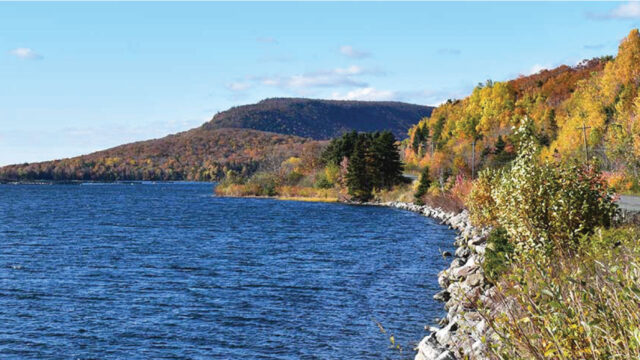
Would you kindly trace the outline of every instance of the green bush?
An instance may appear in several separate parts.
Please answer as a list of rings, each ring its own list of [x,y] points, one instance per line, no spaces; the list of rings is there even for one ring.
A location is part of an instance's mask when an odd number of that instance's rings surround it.
[[[511,167],[500,170],[494,174],[487,172],[481,176],[469,200],[469,206],[475,217],[490,225],[502,226],[516,246],[525,249],[543,249],[548,253],[553,247],[572,252],[583,235],[592,233],[594,229],[600,226],[608,227],[617,213],[618,209],[608,188],[600,173],[590,166],[573,164],[568,165],[538,160],[537,146],[532,136],[519,135],[523,138],[520,152]],[[529,129],[525,126],[519,131]]]
[[[429,168],[427,165],[422,171],[419,180],[419,184],[417,189],[414,195],[414,200],[416,204],[420,205],[424,205],[424,201],[423,198],[427,193],[432,183],[429,172]]]
[[[299,172],[295,171],[292,171],[286,175],[285,182],[286,185],[297,185],[304,176],[304,175]]]
[[[277,195],[276,186],[277,182],[274,175],[268,173],[260,172],[255,174],[249,179],[248,183],[249,185],[257,187],[257,196],[273,196]]]
[[[511,257],[514,251],[514,246],[510,243],[506,230],[502,228],[496,228],[492,230],[487,239],[487,244],[484,263],[482,264],[485,276],[491,281],[494,282],[498,280],[501,274],[507,271],[509,267]]]
[[[325,171],[321,172],[319,172],[315,177],[314,186],[315,188],[324,189],[328,189],[333,187],[334,185],[328,178]]]

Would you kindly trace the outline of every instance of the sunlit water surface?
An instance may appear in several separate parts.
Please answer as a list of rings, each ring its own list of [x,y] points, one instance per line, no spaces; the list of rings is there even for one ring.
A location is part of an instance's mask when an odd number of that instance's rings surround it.
[[[211,184],[107,184],[103,185],[0,185],[0,359],[412,359],[412,347],[425,334],[424,325],[443,314],[442,305],[431,298],[438,289],[436,274],[448,264],[438,251],[452,249],[453,231],[415,213],[387,208],[255,199],[214,198]],[[389,348],[389,335],[393,333],[403,352]],[[382,334],[378,321],[388,334]]]

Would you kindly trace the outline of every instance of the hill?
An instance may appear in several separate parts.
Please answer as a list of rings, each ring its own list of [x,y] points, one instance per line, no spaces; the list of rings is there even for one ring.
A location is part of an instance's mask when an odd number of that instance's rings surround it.
[[[4,181],[35,180],[86,180],[105,181],[128,180],[183,180],[206,181],[221,179],[230,170],[240,174],[248,174],[254,171],[261,165],[266,166],[270,162],[278,162],[289,157],[304,152],[306,147],[321,146],[320,142],[299,137],[245,129],[215,129],[207,130],[199,128],[162,138],[132,143],[85,155],[67,159],[28,164],[11,165],[0,168],[0,178]]]
[[[382,130],[389,130],[399,139],[405,138],[409,128],[416,124],[418,120],[431,114],[433,107],[396,102],[347,101],[322,100],[295,98],[274,98],[261,101],[256,104],[234,107],[226,111],[216,114],[211,121],[202,126],[205,129],[234,128],[245,128],[311,138],[318,140],[325,140],[339,136],[348,131],[353,130],[370,132]]]
[[[575,66],[561,66],[557,68],[503,82],[488,81],[477,86],[469,96],[461,100],[449,101],[434,109],[431,116],[424,119],[409,131],[409,136],[404,145],[404,158],[410,167],[421,168],[428,166],[440,181],[458,176],[473,177],[481,168],[502,166],[514,158],[520,142],[513,129],[526,117],[532,120],[534,133],[545,155],[584,160],[584,134],[577,128],[584,123],[587,128],[587,144],[594,161],[603,165],[606,171],[628,171],[630,163],[625,163],[617,152],[621,139],[615,139],[619,135],[630,140],[631,125],[613,128],[612,123],[623,123],[623,119],[616,120],[620,115],[624,116],[632,101],[621,100],[636,97],[629,84],[636,80],[619,80],[609,74],[616,68],[622,66],[630,71],[639,64],[629,61],[620,65],[626,51],[621,45],[621,55],[615,58],[605,57],[586,60]],[[601,94],[602,89],[610,88],[610,94]],[[638,32],[632,32],[630,38],[635,38]],[[602,84],[604,79],[611,84]],[[614,158],[620,161],[616,166]]]
[[[303,156],[307,153],[318,153],[323,142],[315,139],[325,139],[350,130],[367,131],[389,130],[405,136],[408,129],[432,111],[430,107],[393,102],[369,102],[298,99],[268,99],[253,105],[239,106],[218,114],[209,122],[198,128],[157,139],[128,144],[78,157],[37,163],[11,165],[0,168],[0,181],[49,180],[90,180],[103,181],[126,180],[184,180],[207,181],[222,179],[230,170],[244,177],[259,169],[278,166],[283,160],[293,156]]]

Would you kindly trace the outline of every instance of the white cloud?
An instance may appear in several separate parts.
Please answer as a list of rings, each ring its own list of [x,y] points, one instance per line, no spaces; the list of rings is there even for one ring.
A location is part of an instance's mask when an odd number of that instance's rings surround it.
[[[17,49],[10,50],[9,53],[10,54],[21,59],[28,59],[33,60],[42,59],[43,57],[32,49],[28,48],[15,48]]]
[[[341,54],[350,58],[359,59],[369,57],[372,55],[368,52],[364,51],[355,49],[353,46],[348,45],[344,45],[339,48]]]
[[[232,91],[244,91],[252,87],[251,83],[247,82],[234,82],[227,85],[227,88]]]
[[[383,71],[366,69],[355,65],[347,67],[321,71],[311,72],[286,76],[281,76],[259,77],[255,78],[261,85],[278,87],[293,90],[297,90],[318,87],[368,87],[367,83],[356,78],[365,75],[383,75]]]
[[[549,69],[549,66],[539,64],[535,64],[529,69],[526,75],[532,75],[537,73],[543,70],[548,69]]]
[[[364,87],[362,88],[355,89],[344,94],[341,94],[335,91],[332,95],[332,98],[336,100],[360,100],[375,101],[392,100],[395,98],[395,94],[393,91],[385,90],[379,90],[372,87]]]
[[[358,75],[363,73],[364,71],[361,67],[353,65],[346,68],[337,68],[333,70],[334,73],[340,75]]]
[[[615,19],[635,19],[640,18],[640,1],[630,1],[625,3],[624,3],[617,6],[606,13],[586,13],[586,17],[598,20]]]
[[[610,11],[607,17],[609,18],[628,19],[640,18],[640,2],[636,1],[630,1],[630,2],[622,4],[618,6]]]

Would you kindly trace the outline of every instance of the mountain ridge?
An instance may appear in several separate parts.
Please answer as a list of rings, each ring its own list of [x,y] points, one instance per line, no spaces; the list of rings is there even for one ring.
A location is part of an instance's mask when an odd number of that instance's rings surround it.
[[[399,139],[405,138],[409,129],[420,119],[430,115],[433,107],[394,101],[367,101],[333,100],[298,98],[268,98],[257,103],[233,107],[217,114],[208,122],[203,125],[204,129],[225,128],[246,128],[311,138],[317,140],[325,140],[342,135],[346,131],[354,130],[359,131],[368,131],[389,130]]]
[[[315,147],[322,146],[324,140],[352,130],[361,131],[374,131],[389,130],[401,138],[407,136],[408,129],[432,111],[432,107],[395,102],[344,101],[295,98],[270,98],[255,104],[237,106],[217,114],[208,122],[199,127],[158,138],[129,143],[75,157],[34,163],[17,164],[0,167],[0,181],[46,180],[84,180],[103,181],[128,180],[186,180],[209,181],[222,179],[230,171],[243,176],[292,156],[299,156]]]

